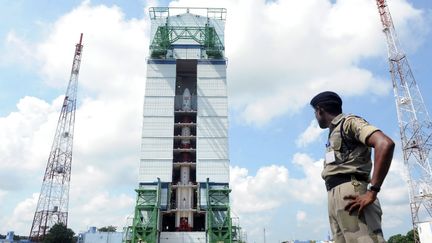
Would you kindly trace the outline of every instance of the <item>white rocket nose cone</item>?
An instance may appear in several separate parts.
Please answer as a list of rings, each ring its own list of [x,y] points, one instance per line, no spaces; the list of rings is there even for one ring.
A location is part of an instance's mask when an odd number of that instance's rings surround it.
[[[187,111],[191,110],[191,94],[188,88],[186,88],[183,93],[182,109],[183,111]]]
[[[191,96],[191,94],[188,88],[185,88],[184,92],[183,93],[183,97],[187,96]]]

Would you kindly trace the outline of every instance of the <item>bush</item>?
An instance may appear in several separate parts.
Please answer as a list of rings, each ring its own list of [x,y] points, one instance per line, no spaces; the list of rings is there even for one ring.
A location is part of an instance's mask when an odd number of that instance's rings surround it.
[[[74,232],[63,224],[62,223],[58,223],[54,225],[53,225],[46,236],[45,235],[44,243],[74,243]]]
[[[105,226],[103,227],[98,229],[99,232],[116,232],[117,228],[116,226]]]
[[[395,235],[390,237],[387,242],[388,243],[415,243],[414,236],[414,232],[415,231],[411,230],[410,231],[409,230],[405,236],[400,234]]]

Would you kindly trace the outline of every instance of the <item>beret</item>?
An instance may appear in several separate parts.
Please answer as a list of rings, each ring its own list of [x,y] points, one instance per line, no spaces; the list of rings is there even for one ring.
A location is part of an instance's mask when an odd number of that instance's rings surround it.
[[[327,103],[334,103],[340,105],[338,106],[342,106],[342,100],[338,94],[334,92],[330,91],[326,91],[318,94],[310,100],[310,105],[314,107],[320,103],[326,102]]]

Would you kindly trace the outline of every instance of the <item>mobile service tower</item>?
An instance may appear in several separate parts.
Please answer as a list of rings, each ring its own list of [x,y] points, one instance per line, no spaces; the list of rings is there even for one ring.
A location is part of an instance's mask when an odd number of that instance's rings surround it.
[[[139,184],[133,222],[127,233],[125,242],[168,243],[188,242],[193,243],[225,243],[232,242],[232,233],[229,198],[228,113],[226,69],[227,63],[224,53],[224,28],[227,9],[219,8],[176,8],[156,7],[149,9],[151,21],[151,34],[149,56],[147,60],[147,76],[144,101],[142,139],[139,173]]]

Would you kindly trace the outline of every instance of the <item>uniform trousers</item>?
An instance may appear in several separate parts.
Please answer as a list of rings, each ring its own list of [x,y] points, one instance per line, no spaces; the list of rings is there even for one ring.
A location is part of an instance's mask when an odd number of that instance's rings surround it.
[[[328,191],[328,209],[330,225],[335,243],[385,243],[381,227],[382,210],[378,199],[366,207],[360,215],[356,212],[351,214],[343,208],[349,203],[349,200],[344,200],[343,197],[350,195],[361,195],[367,192],[367,183],[354,180],[350,182],[343,183],[333,188]]]

